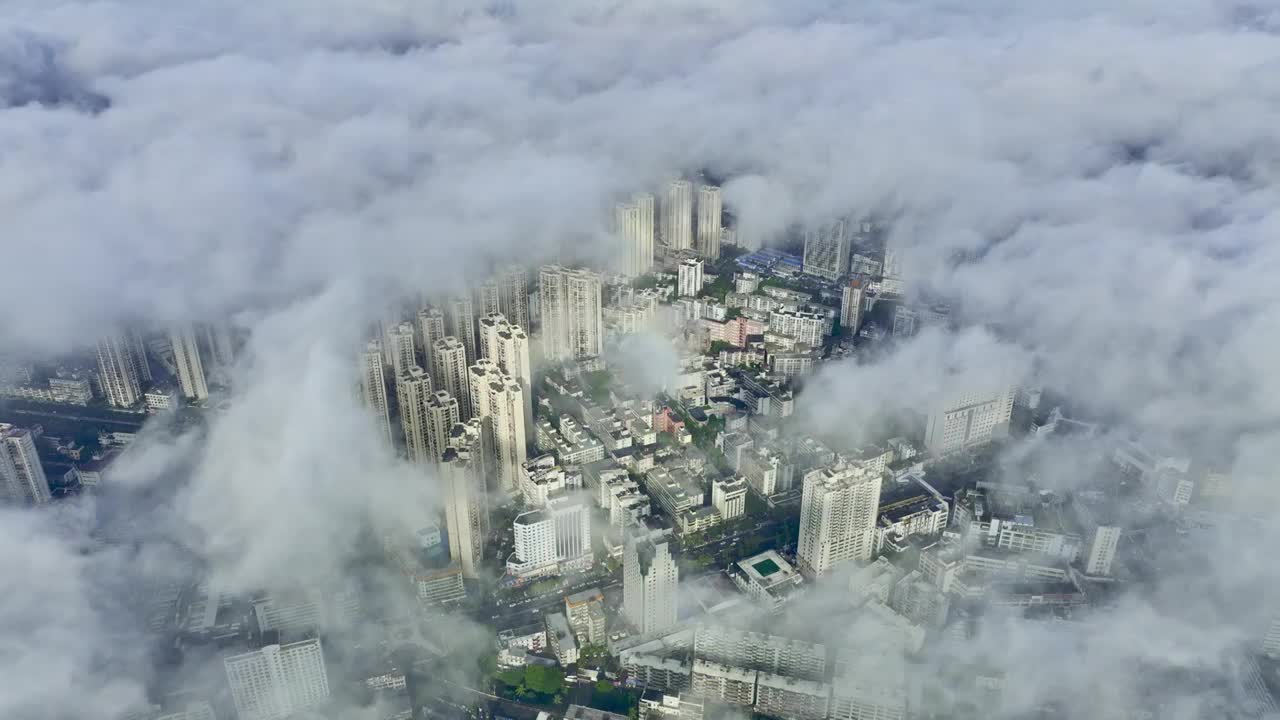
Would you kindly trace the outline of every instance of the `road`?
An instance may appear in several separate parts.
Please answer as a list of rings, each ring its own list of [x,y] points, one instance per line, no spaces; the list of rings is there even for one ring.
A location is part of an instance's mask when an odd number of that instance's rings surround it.
[[[147,415],[127,413],[90,407],[46,405],[10,400],[0,402],[0,418],[12,418],[15,423],[19,417],[24,424],[40,424],[52,427],[69,423],[89,424],[113,430],[129,432],[137,432],[147,419]]]

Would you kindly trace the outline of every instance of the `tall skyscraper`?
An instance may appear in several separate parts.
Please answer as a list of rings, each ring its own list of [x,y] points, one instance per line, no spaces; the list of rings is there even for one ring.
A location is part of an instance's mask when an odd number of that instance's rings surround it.
[[[433,395],[431,379],[420,367],[414,365],[405,372],[396,375],[395,383],[402,428],[409,460],[416,463],[437,462],[440,457],[431,453],[429,434],[428,399]]]
[[[259,650],[225,658],[224,663],[231,692],[240,720],[277,720],[285,718],[302,709],[319,704],[327,699],[330,693],[323,653],[319,638],[282,645],[268,645]]]
[[[1264,654],[1273,659],[1280,659],[1280,615],[1273,615],[1268,625],[1268,627],[1263,639],[1262,647]]]
[[[476,316],[474,303],[469,294],[452,298],[446,304],[446,318],[449,333],[460,341],[465,349],[468,363],[474,362],[478,357],[478,352],[476,333]]]
[[[871,468],[841,463],[833,467],[824,467],[812,470],[804,476],[797,559],[801,571],[811,577],[825,575],[840,564],[852,560],[869,562],[874,551],[874,534],[878,511],[881,486],[881,476]]]
[[[842,299],[840,321],[841,327],[846,333],[853,334],[857,333],[861,323],[864,298],[864,287],[861,279],[854,278],[848,281],[842,291]]]
[[[630,203],[619,203],[615,206],[613,222],[614,232],[620,243],[620,272],[630,277],[638,277],[651,271],[653,265],[654,249],[654,197],[646,193],[636,193]]]
[[[393,371],[393,376],[397,378],[410,369],[417,366],[415,343],[415,334],[413,324],[405,322],[398,325],[390,330],[388,334],[388,341],[392,344],[391,363]]]
[[[624,595],[623,612],[628,621],[642,633],[656,632],[674,626],[677,621],[677,608],[678,570],[666,539],[641,538],[629,538],[624,550]]]
[[[204,357],[210,362],[220,367],[230,367],[234,361],[234,343],[230,329],[224,321],[202,323],[199,327],[199,333],[207,353]]]
[[[459,340],[452,336],[447,336],[435,342],[432,353],[434,365],[431,373],[436,388],[445,390],[457,403],[460,417],[465,421],[475,415],[471,402],[470,386],[468,378],[465,348]]]
[[[683,259],[678,267],[678,282],[677,286],[679,297],[695,297],[700,293],[703,283],[704,264],[701,259],[694,257],[688,257]]]
[[[700,185],[697,194],[697,206],[696,253],[703,258],[714,260],[719,258],[722,226],[722,209],[721,190],[718,186]]]
[[[102,337],[97,344],[97,356],[100,382],[104,395],[112,406],[126,408],[134,406],[141,397],[142,391],[133,346],[126,335]]]
[[[988,386],[954,390],[942,393],[933,403],[926,424],[925,445],[929,452],[937,456],[988,443],[993,439],[1007,435],[1017,387],[997,383]]]
[[[140,385],[144,387],[154,380],[150,366],[142,333],[134,329],[129,331],[127,336]]]
[[[458,402],[444,390],[437,390],[426,400],[426,426],[425,431],[427,452],[433,462],[438,462],[448,446],[452,429],[461,422]]]
[[[473,364],[469,370],[472,408],[476,417],[481,418],[484,424],[486,445],[494,461],[492,467],[503,491],[510,492],[517,488],[521,466],[526,462],[526,436],[524,424],[523,391],[518,381],[502,371],[494,361],[483,359]]]
[[[686,180],[673,180],[667,185],[663,208],[661,231],[663,241],[674,251],[692,249],[693,243],[692,221],[693,217],[693,184]]]
[[[467,424],[458,423],[451,429],[449,442],[442,456],[441,472],[443,482],[446,523],[450,557],[460,565],[464,578],[478,578],[489,526],[489,517],[485,484],[486,472],[484,434],[481,421],[474,419]]]
[[[523,329],[527,332],[531,332],[527,272],[525,267],[514,265],[501,270],[498,276],[499,292],[499,311],[513,324]]]
[[[390,418],[390,411],[383,371],[383,354],[382,345],[379,340],[370,340],[360,355],[361,371],[362,372],[360,389],[363,402],[373,416],[378,426],[378,430],[389,445],[392,441]]]
[[[0,491],[8,497],[0,498],[13,502],[43,504],[50,501],[51,493],[47,478],[29,430],[0,422]]]
[[[804,253],[802,269],[803,273],[834,281],[849,271],[851,241],[847,219],[836,219],[815,228],[805,229]]]
[[[601,276],[586,270],[570,269],[559,266],[544,266],[539,273],[542,321],[542,337],[544,357],[549,360],[578,360],[597,356],[601,353],[604,334],[601,299]]]
[[[497,279],[491,279],[491,280],[479,286],[477,290],[478,304],[478,315],[482,317],[489,314],[501,312],[501,293],[499,284]]]
[[[437,307],[425,307],[417,313],[418,333],[417,339],[423,350],[425,368],[432,373],[434,368],[434,346],[435,342],[447,336],[444,314]]]
[[[502,371],[515,379],[520,385],[522,390],[526,444],[532,444],[534,431],[532,404],[531,368],[528,337],[522,328],[510,324],[502,314],[491,314],[482,317],[479,323],[480,356],[495,362]]]
[[[172,348],[180,386],[183,395],[189,400],[202,401],[208,398],[207,382],[201,357],[195,334],[191,326],[170,331],[169,337]]]
[[[1100,525],[1096,528],[1090,546],[1086,566],[1086,574],[1090,576],[1109,576],[1112,571],[1112,566],[1115,558],[1122,529],[1117,526]]]

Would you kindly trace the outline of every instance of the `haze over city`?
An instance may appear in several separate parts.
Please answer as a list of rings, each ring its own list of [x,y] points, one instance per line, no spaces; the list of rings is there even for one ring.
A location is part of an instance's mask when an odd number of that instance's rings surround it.
[[[1274,461],[1280,424],[1280,172],[1280,9],[1231,0],[989,4],[719,0],[181,2],[10,0],[0,15],[0,191],[9,221],[0,261],[0,577],[0,717],[132,720],[776,718],[816,720],[1280,718],[1280,569],[1268,555],[1280,535]]]

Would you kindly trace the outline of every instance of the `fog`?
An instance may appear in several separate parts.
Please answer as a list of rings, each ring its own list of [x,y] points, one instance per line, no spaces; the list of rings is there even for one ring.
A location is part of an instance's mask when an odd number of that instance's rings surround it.
[[[122,459],[116,482],[147,541],[128,547],[100,543],[94,527],[112,493],[0,517],[0,571],[12,590],[0,608],[0,717],[110,717],[137,704],[152,680],[147,645],[121,607],[140,579],[195,565],[235,590],[324,582],[357,558],[361,533],[410,529],[439,502],[429,479],[394,458],[356,406],[354,356],[367,322],[406,297],[457,291],[499,263],[601,255],[607,209],[621,195],[704,169],[725,178],[725,202],[746,242],[773,242],[790,224],[850,212],[887,219],[911,295],[948,299],[963,330],[923,333],[884,357],[827,366],[800,399],[811,423],[873,435],[877,422],[922,410],[938,386],[998,370],[1061,390],[1079,407],[1183,444],[1189,437],[1234,458],[1240,487],[1261,493],[1252,510],[1270,513],[1280,406],[1280,245],[1280,13],[1264,5],[1214,0],[989,4],[731,0],[519,2],[288,0],[275,2],[10,0],[0,27],[0,201],[8,221],[0,255],[0,349],[41,357],[83,349],[121,322],[158,330],[186,322],[233,319],[248,338],[227,404],[200,432],[146,432]],[[1140,660],[1196,667],[1257,636],[1277,579],[1265,548],[1278,529],[1269,513],[1259,524],[1207,532],[1200,548],[1211,559],[1068,634],[1020,625],[973,640],[1021,671],[1013,702],[1019,711],[1111,681],[1127,688]],[[1062,486],[1085,487],[1061,467],[1076,451],[1046,452],[1029,461]],[[665,363],[622,366],[640,386],[666,381]],[[1190,691],[1188,718],[1207,714]]]

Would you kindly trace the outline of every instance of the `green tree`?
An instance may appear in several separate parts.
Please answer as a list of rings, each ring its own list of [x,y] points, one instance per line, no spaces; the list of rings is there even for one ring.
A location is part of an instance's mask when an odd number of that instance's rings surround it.
[[[526,667],[525,676],[525,684],[533,691],[545,695],[554,695],[563,687],[564,677],[564,672],[558,668],[536,665],[531,665]]]
[[[721,352],[734,350],[735,346],[727,341],[716,340],[711,343],[707,354],[718,356]]]

